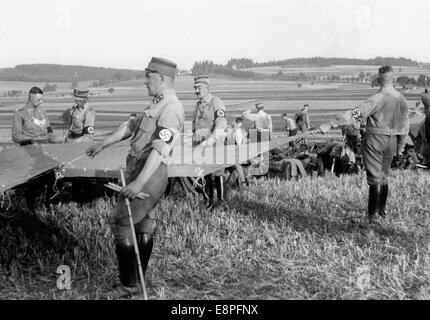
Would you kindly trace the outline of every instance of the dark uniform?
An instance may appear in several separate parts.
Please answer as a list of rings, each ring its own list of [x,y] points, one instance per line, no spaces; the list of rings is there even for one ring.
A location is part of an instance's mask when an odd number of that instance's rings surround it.
[[[426,88],[425,92],[421,95],[421,99],[424,105],[425,109],[424,108],[425,114],[425,119],[419,130],[418,135],[420,142],[420,150],[418,150],[422,155],[424,159],[424,164],[430,167],[430,94]]]
[[[15,143],[19,143],[21,145],[26,145],[31,144],[34,142],[45,143],[43,142],[58,143],[62,141],[52,133],[53,131],[46,112],[38,107],[36,108],[32,106],[30,102],[26,102],[25,106],[15,111],[12,129],[12,139]]]
[[[402,153],[409,130],[409,113],[407,101],[401,93],[394,89],[393,84],[387,84],[382,87],[379,92],[361,104],[355,109],[339,115],[336,121],[327,126],[323,125],[319,127],[321,131],[326,132],[332,127],[338,125],[346,125],[350,124],[359,118],[367,118],[366,131],[363,143],[363,160],[367,175],[367,179],[369,186],[369,204],[368,209],[369,221],[372,222],[377,211],[381,216],[385,216],[385,209],[388,192],[388,177],[394,155]],[[380,68],[379,73],[381,75],[393,71],[391,67],[387,66]]]
[[[198,100],[194,111],[192,120],[193,142],[193,146],[209,144],[209,145],[220,144],[224,145],[225,135],[225,131],[227,128],[227,121],[225,117],[225,106],[221,99],[209,93],[205,98]],[[207,190],[208,196],[209,194],[210,205],[212,205],[214,195],[213,180],[214,178],[218,198],[221,202],[224,198],[224,183],[223,181],[224,169],[211,175],[205,177]],[[209,77],[205,75],[195,77],[194,89],[200,86],[209,86]]]

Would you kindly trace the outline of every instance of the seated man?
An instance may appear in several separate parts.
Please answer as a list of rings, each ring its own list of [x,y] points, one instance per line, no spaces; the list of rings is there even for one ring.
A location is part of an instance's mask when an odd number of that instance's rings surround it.
[[[86,89],[82,90],[74,89],[73,95],[75,104],[73,105],[71,109],[66,110],[66,113],[63,117],[69,126],[69,132],[67,138],[69,142],[91,142],[93,137],[96,112],[88,103],[88,98],[89,90]]]
[[[63,139],[54,134],[46,112],[39,107],[43,101],[43,91],[37,87],[32,87],[28,95],[28,100],[25,105],[25,106],[15,111],[12,129],[12,140],[22,146],[37,143],[62,143]]]

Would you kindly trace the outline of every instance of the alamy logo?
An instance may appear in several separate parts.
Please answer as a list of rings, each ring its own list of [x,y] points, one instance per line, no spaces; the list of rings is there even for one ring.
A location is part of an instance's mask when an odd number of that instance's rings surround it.
[[[71,288],[71,276],[70,267],[66,265],[62,265],[58,267],[56,273],[60,275],[57,280],[57,288],[60,290],[70,290]]]

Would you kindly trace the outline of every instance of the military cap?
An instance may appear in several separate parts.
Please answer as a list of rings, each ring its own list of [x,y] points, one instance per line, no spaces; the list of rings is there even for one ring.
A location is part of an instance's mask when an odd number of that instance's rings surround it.
[[[174,78],[176,74],[176,69],[177,65],[173,62],[169,60],[161,58],[155,57],[153,57],[145,70],[147,72],[153,72],[168,76]]]
[[[89,92],[89,90],[87,89],[76,89],[75,87],[73,94],[74,97],[81,98],[88,98]]]
[[[261,102],[257,102],[255,105],[256,108],[259,109],[263,109],[264,107],[264,106],[263,102],[259,101]]]
[[[209,76],[207,75],[199,75],[194,78],[194,87],[196,87],[202,84],[207,85],[211,84],[210,83],[209,80]]]

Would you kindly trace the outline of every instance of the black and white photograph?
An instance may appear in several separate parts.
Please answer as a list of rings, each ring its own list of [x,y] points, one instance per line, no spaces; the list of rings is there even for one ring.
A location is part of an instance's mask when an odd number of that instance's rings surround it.
[[[159,318],[221,318],[228,316],[269,319],[270,303],[303,300],[430,300],[430,47],[428,15],[430,2],[419,0],[131,0],[0,0],[0,300],[131,300],[135,303],[166,302]]]

